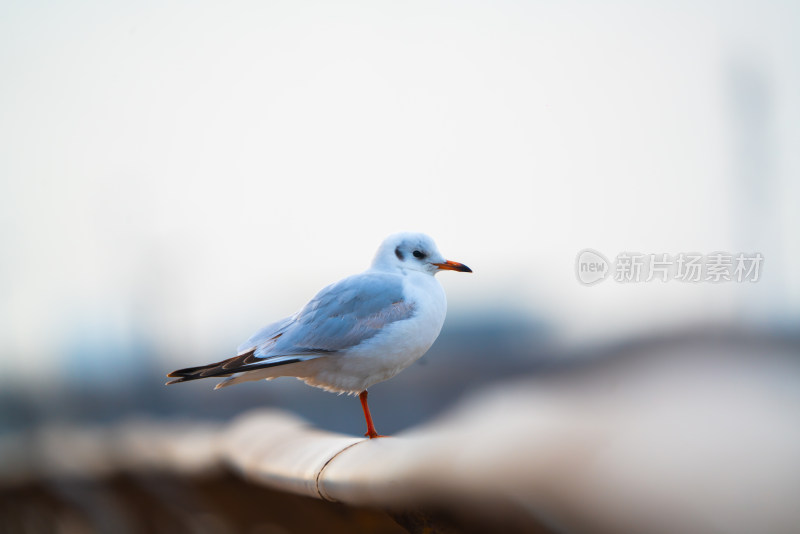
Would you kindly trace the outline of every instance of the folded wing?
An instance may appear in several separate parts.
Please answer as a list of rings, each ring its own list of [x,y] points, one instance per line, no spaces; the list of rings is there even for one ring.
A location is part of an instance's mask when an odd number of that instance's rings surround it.
[[[345,351],[376,335],[388,324],[413,317],[415,310],[414,304],[405,300],[403,294],[402,278],[398,275],[379,273],[365,273],[346,278],[323,289],[297,314],[263,328],[239,347],[239,354],[235,357],[208,365],[177,370],[167,376],[176,378],[167,384],[217,376],[228,376],[242,372],[304,361]]]

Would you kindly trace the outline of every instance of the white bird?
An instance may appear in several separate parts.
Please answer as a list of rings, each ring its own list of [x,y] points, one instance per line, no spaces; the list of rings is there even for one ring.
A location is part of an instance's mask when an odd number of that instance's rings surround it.
[[[237,356],[216,363],[177,370],[166,376],[177,378],[166,385],[209,377],[229,377],[214,389],[242,382],[286,376],[295,377],[310,385],[334,392],[359,394],[367,425],[366,437],[378,437],[367,405],[367,388],[376,383],[389,379],[424,355],[439,335],[446,315],[446,298],[443,288],[433,276],[441,270],[472,272],[466,265],[444,259],[431,238],[422,233],[399,233],[387,237],[379,248],[370,267],[362,273],[345,278],[323,289],[297,313],[264,327],[239,346]]]

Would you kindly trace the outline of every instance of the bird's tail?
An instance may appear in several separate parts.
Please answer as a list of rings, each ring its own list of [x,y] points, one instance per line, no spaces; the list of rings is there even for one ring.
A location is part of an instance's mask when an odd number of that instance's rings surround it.
[[[226,377],[243,372],[285,365],[319,357],[319,354],[308,354],[287,356],[265,359],[256,357],[253,350],[222,361],[206,365],[181,369],[171,372],[166,376],[175,379],[165,383],[168,385],[205,378],[216,377]]]
[[[229,376],[240,371],[242,367],[257,361],[257,359],[254,355],[254,349],[246,353],[218,362],[205,365],[180,369],[167,374],[167,377],[176,379],[167,382],[166,385],[178,383],[205,378]]]

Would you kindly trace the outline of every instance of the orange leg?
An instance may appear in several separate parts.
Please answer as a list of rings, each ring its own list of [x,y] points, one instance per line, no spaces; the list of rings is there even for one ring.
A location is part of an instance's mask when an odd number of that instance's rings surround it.
[[[367,425],[367,432],[365,435],[372,439],[372,438],[385,437],[377,433],[374,426],[370,412],[367,401],[368,392],[365,390],[358,394],[362,405]]]

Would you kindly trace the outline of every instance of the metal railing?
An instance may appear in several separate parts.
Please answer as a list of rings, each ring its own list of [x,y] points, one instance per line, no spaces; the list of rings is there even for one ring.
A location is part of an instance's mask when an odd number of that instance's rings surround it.
[[[285,412],[266,410],[250,411],[227,425],[140,421],[130,421],[103,428],[52,427],[0,439],[0,482],[7,486],[35,477],[101,477],[117,471],[158,470],[190,476],[230,467],[248,480],[282,491],[349,504],[393,510],[438,506],[485,514],[497,513],[569,531],[710,532],[793,532],[800,523],[800,367],[794,347],[711,346],[666,346],[651,351],[508,383],[475,394],[450,413],[396,437],[369,440],[320,430]]]

